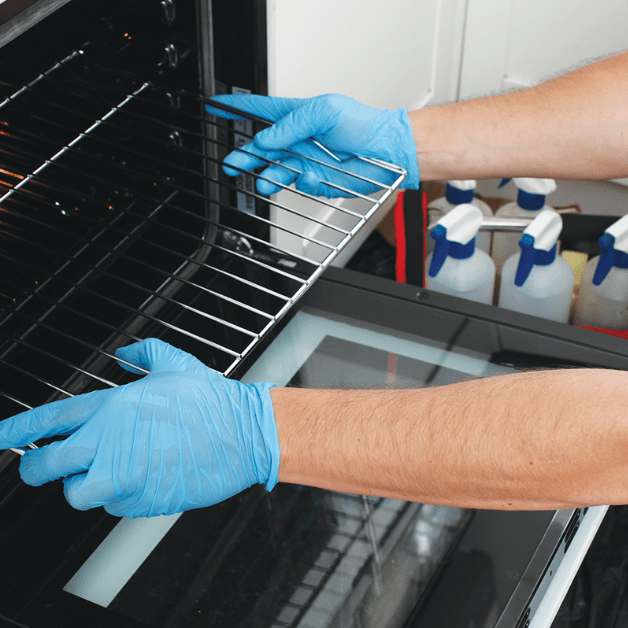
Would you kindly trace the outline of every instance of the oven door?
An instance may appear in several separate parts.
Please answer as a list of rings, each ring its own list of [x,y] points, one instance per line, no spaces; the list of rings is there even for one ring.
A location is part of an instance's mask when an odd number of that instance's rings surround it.
[[[337,493],[285,484],[268,493],[258,486],[215,506],[169,517],[135,520],[117,519],[100,510],[76,512],[65,503],[60,482],[32,489],[19,481],[16,457],[4,457],[0,476],[0,546],[2,554],[0,616],[7,624],[34,627],[135,626],[384,627],[516,626],[534,616],[539,599],[578,531],[578,523],[595,509],[521,513],[473,511]],[[539,332],[539,320],[421,290],[418,299],[416,289],[338,269],[328,269],[257,355],[242,363],[238,373],[244,381],[272,380],[281,385],[397,387],[439,385],[537,366],[581,365],[626,368],[628,355],[597,334],[547,322]]]

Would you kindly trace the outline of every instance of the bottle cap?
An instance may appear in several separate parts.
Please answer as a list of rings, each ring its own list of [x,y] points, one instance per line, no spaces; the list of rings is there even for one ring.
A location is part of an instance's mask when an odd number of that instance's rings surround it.
[[[453,180],[447,182],[446,195],[447,200],[453,205],[458,205],[472,202],[474,194],[474,190],[476,187],[476,180]]]
[[[451,180],[447,183],[460,190],[474,190],[477,185],[477,180]]]
[[[521,253],[515,278],[515,285],[521,287],[527,279],[534,265],[549,265],[554,261],[557,248],[556,244],[562,228],[562,219],[558,213],[550,208],[539,213],[532,223],[526,228],[520,241]]]
[[[431,231],[431,235],[435,241],[435,245],[429,271],[429,276],[434,277],[439,273],[448,255],[457,259],[465,259],[473,255],[475,248],[475,237],[481,225],[483,216],[481,210],[472,204],[462,204],[453,209],[440,219],[435,228]]]
[[[602,249],[594,275],[593,280],[593,285],[600,285],[614,266],[621,268],[628,268],[628,216],[624,216],[608,228],[603,235],[598,241]]]
[[[546,196],[556,190],[556,182],[552,179],[522,178],[513,178],[515,184],[519,190],[517,201],[518,205],[523,208],[529,210],[535,210],[542,209],[545,204]]]

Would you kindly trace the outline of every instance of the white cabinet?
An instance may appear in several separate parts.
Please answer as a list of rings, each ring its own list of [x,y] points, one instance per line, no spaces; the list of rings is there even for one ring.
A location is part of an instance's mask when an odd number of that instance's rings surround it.
[[[401,106],[411,108],[528,85],[589,59],[628,49],[628,2],[622,0],[441,0],[267,0],[269,89],[271,95],[306,97],[329,92],[343,93],[372,106],[392,108]]]
[[[587,60],[628,49],[628,3],[624,0],[502,0],[467,0],[467,17],[465,25],[460,81],[460,98],[464,99],[513,88],[531,85]]]
[[[267,0],[269,87],[270,95],[303,97],[332,92],[345,94],[372,106],[388,108],[404,107],[417,108],[455,96],[466,0]]]

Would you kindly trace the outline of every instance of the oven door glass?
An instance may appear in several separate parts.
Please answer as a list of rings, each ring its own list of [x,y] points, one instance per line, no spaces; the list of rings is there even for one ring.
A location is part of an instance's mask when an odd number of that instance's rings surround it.
[[[554,513],[489,513],[338,493],[291,485],[278,485],[270,494],[258,485],[218,505],[169,517],[136,520],[116,519],[99,510],[78,513],[65,503],[60,482],[32,489],[19,481],[16,457],[10,453],[0,455],[0,550],[2,554],[0,615],[25,626],[41,628],[98,626],[218,626],[284,628],[407,626],[418,618],[420,626],[456,626],[461,617],[434,623],[432,618],[463,611],[479,625],[495,627],[558,515]],[[533,346],[524,329],[507,331],[507,326],[412,303],[321,281],[242,379],[311,387],[420,387],[440,385],[514,371]],[[525,340],[522,354],[512,350],[507,339],[520,335]],[[540,359],[553,351],[551,338],[539,342]],[[356,316],[337,314],[349,300]],[[547,551],[548,562],[558,543],[560,531]]]

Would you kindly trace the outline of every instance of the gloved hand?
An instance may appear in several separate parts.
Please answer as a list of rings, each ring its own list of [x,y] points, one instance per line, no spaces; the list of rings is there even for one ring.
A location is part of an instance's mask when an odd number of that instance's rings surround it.
[[[279,464],[279,444],[269,389],[275,385],[269,383],[246,385],[226,378],[205,366],[193,356],[156,339],[148,339],[116,351],[117,357],[151,372],[138,381],[113,389],[98,391],[45,405],[0,422],[0,449],[23,446],[41,438],[57,435],[70,435],[65,439],[25,453],[21,458],[20,472],[25,483],[37,485],[63,477],[65,496],[70,504],[81,511],[102,505],[109,514],[134,518],[176,513],[217,503],[256,483],[264,483],[269,491],[277,484]],[[132,367],[121,364],[128,370],[135,371]]]
[[[231,177],[241,173],[232,166],[248,171],[267,163],[258,157],[281,161],[282,165],[301,171],[301,175],[281,166],[272,165],[265,169],[256,185],[261,194],[275,193],[282,189],[271,182],[288,185],[294,182],[299,190],[313,195],[331,197],[352,196],[322,182],[326,181],[365,194],[370,194],[381,187],[287,153],[285,148],[388,185],[396,179],[396,175],[360,160],[356,156],[374,158],[401,166],[409,173],[402,187],[417,189],[419,185],[419,173],[416,148],[408,115],[404,108],[391,111],[371,108],[343,95],[330,94],[307,99],[266,97],[253,95],[219,95],[211,99],[276,122],[273,126],[258,133],[253,142],[229,154],[224,162],[224,171]],[[208,105],[207,110],[214,115],[232,119],[245,119]],[[343,160],[340,164],[312,142],[311,138],[315,139]]]

